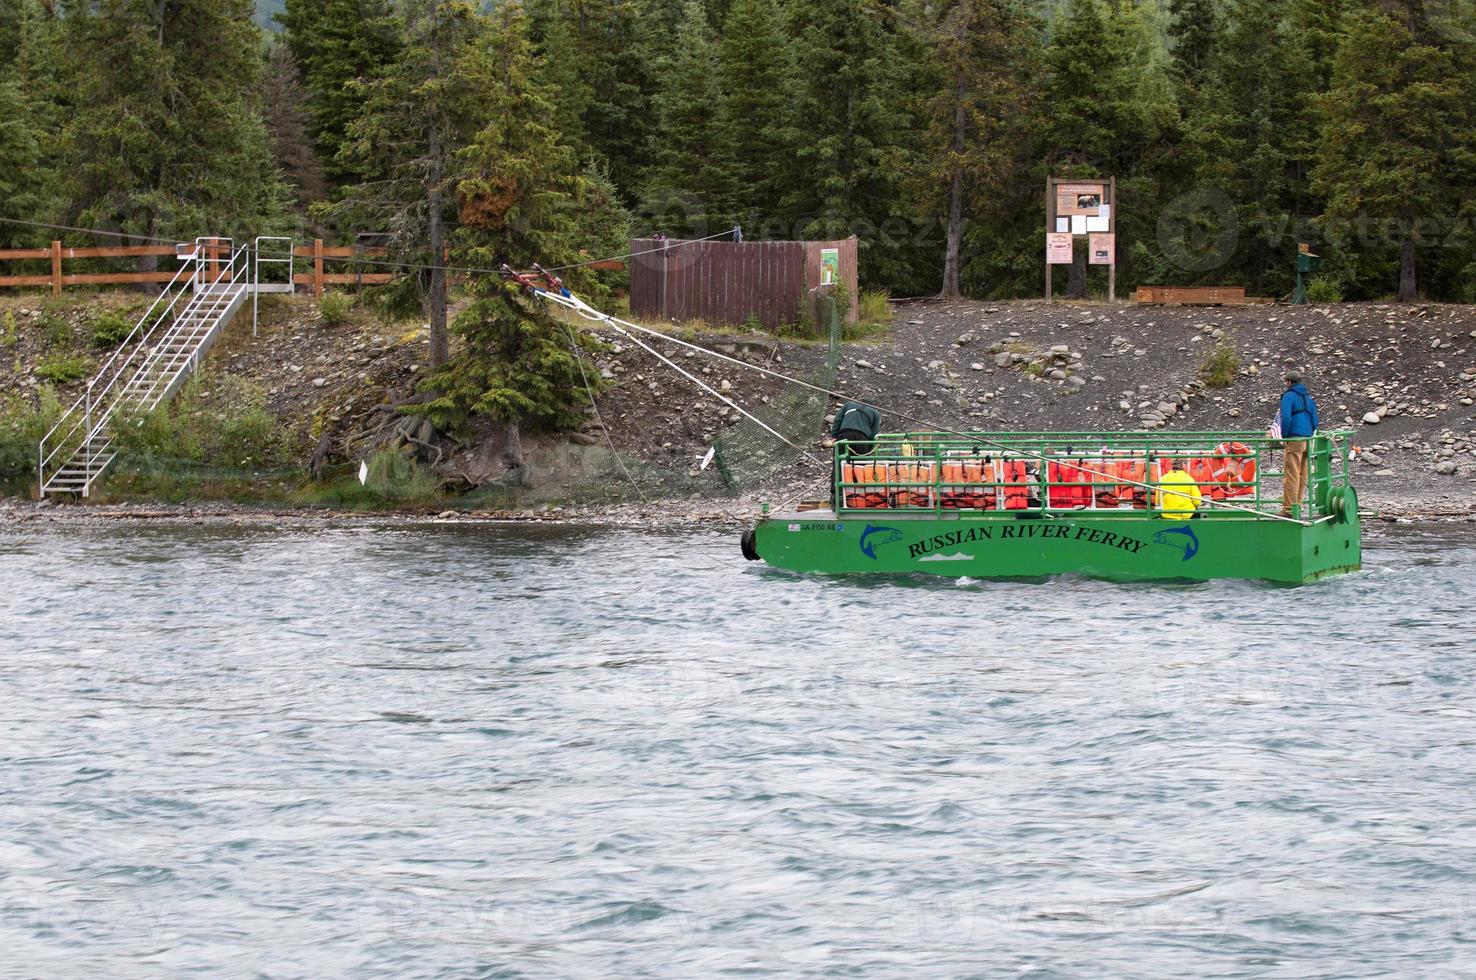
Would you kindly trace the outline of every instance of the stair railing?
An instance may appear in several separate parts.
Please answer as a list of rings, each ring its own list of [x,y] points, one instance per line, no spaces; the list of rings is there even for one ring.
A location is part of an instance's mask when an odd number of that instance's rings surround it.
[[[227,307],[232,290],[250,287],[250,249],[247,245],[233,250],[223,265],[215,255],[208,256],[224,239],[200,239],[170,282],[140,318],[130,333],[79,397],[42,439],[38,447],[38,493],[44,495],[49,478],[66,466],[80,450],[86,453],[84,464],[89,470],[94,456],[92,443],[120,408],[127,393],[115,390],[122,379],[136,377],[160,358],[159,352],[184,329],[197,311],[224,300]],[[176,311],[180,298],[193,287],[194,296]],[[194,351],[187,362],[192,370],[198,366],[198,351]],[[211,279],[206,272],[207,263],[220,269]],[[153,398],[147,409],[155,407],[162,398]]]
[[[219,302],[236,286],[246,284],[247,260],[246,247],[236,250],[211,281],[205,283],[196,278],[195,295],[175,317],[167,330],[152,343],[148,357],[139,367],[134,376],[152,368],[153,364],[169,356],[160,353],[184,331],[194,329],[193,321],[202,311]],[[122,397],[109,406],[98,424],[98,429],[106,424],[121,406]],[[198,264],[205,263],[206,243],[220,241],[216,239],[201,239],[196,248],[197,254],[202,256]],[[149,403],[141,406],[145,412],[152,410],[162,398],[151,398]],[[192,367],[197,366],[193,354],[190,363]],[[150,384],[151,395],[155,386]]]
[[[70,456],[90,440],[96,429],[93,423],[94,407],[98,405],[125,372],[153,348],[149,341],[167,320],[172,327],[175,305],[194,283],[197,253],[188,253],[180,268],[154,301],[139,318],[130,332],[90,382],[85,390],[43,437],[38,446],[38,491],[44,495],[48,469],[55,461],[57,470],[65,465]],[[80,430],[82,438],[73,443]]]

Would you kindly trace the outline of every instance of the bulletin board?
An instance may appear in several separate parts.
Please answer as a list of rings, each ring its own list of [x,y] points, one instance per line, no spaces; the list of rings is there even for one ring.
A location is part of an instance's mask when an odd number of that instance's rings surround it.
[[[1049,177],[1046,186],[1046,223],[1047,243],[1045,297],[1048,302],[1052,297],[1052,266],[1071,263],[1076,241],[1082,239],[1087,241],[1089,265],[1108,265],[1108,301],[1115,300],[1116,232],[1116,178],[1063,178]]]

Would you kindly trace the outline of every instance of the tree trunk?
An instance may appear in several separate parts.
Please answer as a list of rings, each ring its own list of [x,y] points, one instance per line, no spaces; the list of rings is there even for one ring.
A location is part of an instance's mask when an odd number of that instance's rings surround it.
[[[436,182],[428,197],[428,205],[430,210],[429,241],[432,258],[428,295],[430,318],[430,343],[429,362],[431,367],[443,366],[449,359],[449,340],[447,326],[447,295],[446,272],[444,266],[444,236],[441,212],[442,203],[439,188],[439,164],[433,167],[433,178]]]
[[[1066,298],[1079,300],[1087,298],[1087,278],[1086,249],[1079,247],[1082,243],[1073,238],[1073,256],[1069,271]]]
[[[432,266],[429,285],[430,341],[429,363],[432,368],[444,365],[449,359],[449,340],[447,328],[447,289],[445,268],[442,187],[446,167],[436,99],[432,97],[427,108],[430,120],[428,152],[430,167],[427,203],[429,214],[429,242]],[[437,36],[439,5],[438,1],[431,6],[432,37],[432,79],[440,77],[439,45]]]
[[[940,295],[946,299],[960,296],[959,275],[962,226],[962,168],[955,164],[953,170],[946,230],[945,259],[942,286]]]
[[[952,169],[946,232],[945,261],[940,295],[946,299],[960,296],[959,274],[963,212],[963,173],[961,155],[965,147],[966,125],[966,115],[964,103],[965,87],[964,81],[961,75],[956,79]]]
[[[1400,248],[1400,273],[1399,284],[1396,301],[1401,302],[1411,302],[1417,300],[1416,259],[1416,248],[1412,232],[1402,242]]]

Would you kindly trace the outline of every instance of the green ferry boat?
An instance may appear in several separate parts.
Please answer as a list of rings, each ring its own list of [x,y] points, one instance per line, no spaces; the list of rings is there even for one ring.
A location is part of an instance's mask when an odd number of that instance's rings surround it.
[[[1030,578],[1069,574],[1114,580],[1201,580],[1236,578],[1302,583],[1361,568],[1361,538],[1357,496],[1349,477],[1349,432],[1316,434],[1309,442],[1307,492],[1287,516],[1282,514],[1281,473],[1274,468],[1276,444],[1257,432],[1133,433],[904,433],[880,435],[873,443],[835,445],[831,501],[799,505],[793,512],[769,513],[742,537],[744,557],[806,574],[925,573],[974,578]],[[1200,501],[1190,514],[1186,481],[1198,486]],[[1159,483],[1159,478],[1176,469],[1178,482]]]

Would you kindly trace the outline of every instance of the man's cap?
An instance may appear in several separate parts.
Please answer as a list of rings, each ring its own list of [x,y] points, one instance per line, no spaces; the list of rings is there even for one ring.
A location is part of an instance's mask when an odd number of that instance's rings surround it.
[[[1298,383],[1302,380],[1302,376],[1301,372],[1295,369],[1291,369],[1285,374],[1284,379],[1287,383],[1292,384]]]

